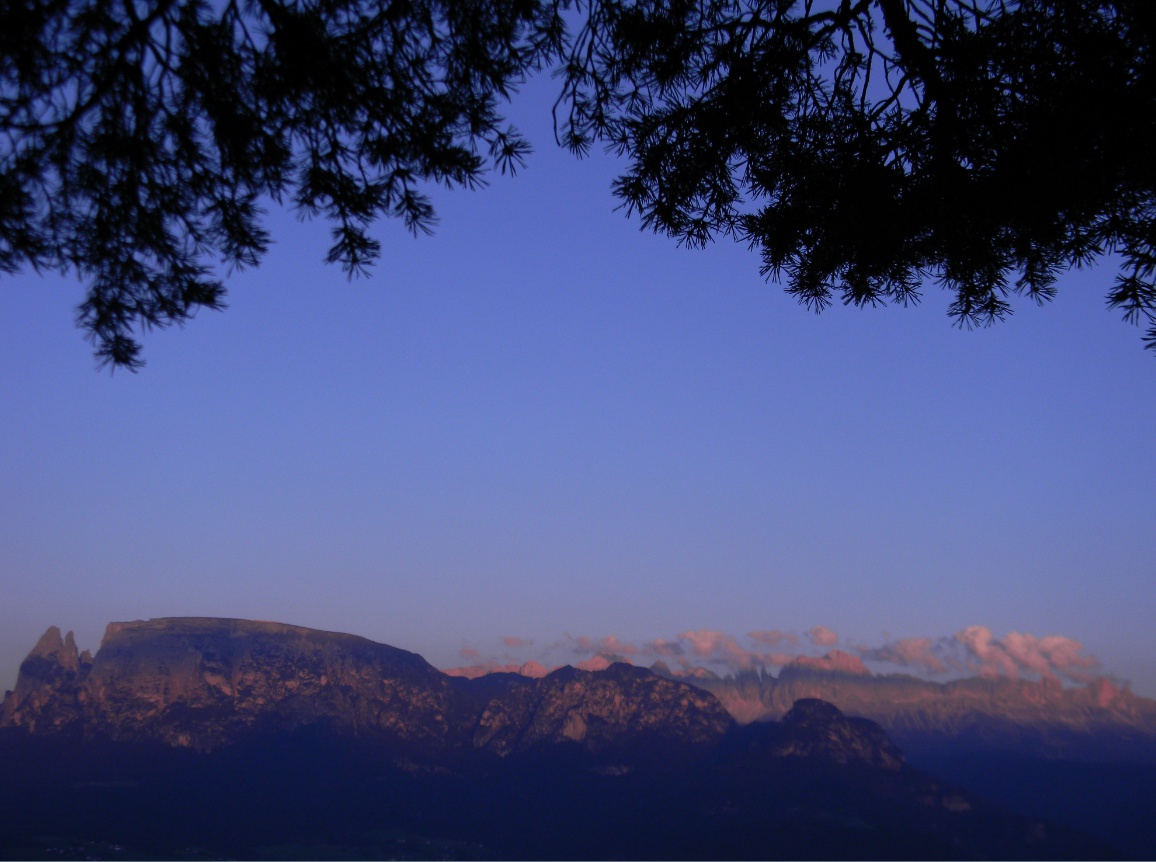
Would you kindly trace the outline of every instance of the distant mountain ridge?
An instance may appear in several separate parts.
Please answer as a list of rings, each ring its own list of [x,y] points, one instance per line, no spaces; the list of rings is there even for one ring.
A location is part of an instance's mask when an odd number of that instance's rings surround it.
[[[54,858],[71,855],[187,858],[191,856],[406,858],[1112,858],[1111,848],[1061,825],[1025,818],[913,769],[879,725],[818,699],[800,698],[779,720],[739,726],[710,691],[620,662],[595,673],[566,666],[538,679],[503,672],[470,679],[443,674],[416,654],[348,635],[267,622],[209,618],[176,618],[111,624],[95,657],[80,653],[71,635],[50,627],[21,666],[17,684],[0,708],[0,858]],[[81,850],[62,851],[55,836],[68,836]]]
[[[1046,757],[1103,760],[1143,760],[1156,763],[1156,703],[1102,677],[1080,687],[1065,687],[1054,679],[1033,680],[973,677],[939,684],[905,674],[875,675],[855,656],[835,649],[822,658],[805,658],[783,667],[778,676],[753,671],[722,677],[707,671],[675,672],[659,661],[651,669],[659,675],[684,681],[713,693],[740,723],[780,719],[799,698],[818,698],[834,704],[847,713],[875,720],[909,754],[951,747],[956,750],[991,751],[1005,749]]]
[[[577,728],[632,726],[669,734],[678,726],[701,741],[724,734],[732,717],[741,724],[781,719],[799,699],[819,699],[877,723],[909,754],[1010,750],[1045,757],[1156,762],[1156,703],[1102,678],[1081,687],[1064,687],[1055,680],[963,679],[940,684],[904,674],[873,675],[857,657],[835,649],[822,658],[803,658],[783,668],[777,677],[762,671],[721,677],[700,667],[678,672],[658,661],[650,670],[606,663],[622,685],[629,679],[644,703],[658,704],[668,695],[686,706],[685,717],[666,711],[649,722],[597,711],[601,675],[565,668],[550,673],[530,662],[517,673],[446,675],[415,654],[356,636],[269,622],[212,618],[172,618],[109,624],[96,656],[79,651],[72,634],[50,626],[22,664],[16,686],[0,706],[0,727],[22,727],[34,732],[71,728],[111,738],[142,736],[207,751],[252,726],[297,727],[323,719],[352,732],[375,732],[405,744],[441,747],[488,745],[507,751],[541,738],[578,734]],[[561,710],[548,731],[543,723],[554,709]]]

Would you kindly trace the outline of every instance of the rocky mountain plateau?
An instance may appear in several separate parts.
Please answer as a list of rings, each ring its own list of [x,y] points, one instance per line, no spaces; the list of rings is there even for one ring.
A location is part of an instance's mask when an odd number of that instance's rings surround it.
[[[1064,825],[1016,813],[911,766],[880,723],[807,693],[769,720],[740,724],[727,709],[729,693],[619,662],[598,673],[566,667],[536,678],[501,672],[471,679],[446,675],[415,654],[354,636],[268,622],[207,618],[175,618],[111,624],[95,656],[79,652],[72,636],[50,628],[22,664],[17,683],[0,708],[0,858],[1043,858],[1117,858],[1119,849]],[[760,678],[757,698],[777,709],[792,694],[780,676],[766,701]],[[840,698],[849,680],[833,675],[824,684]]]

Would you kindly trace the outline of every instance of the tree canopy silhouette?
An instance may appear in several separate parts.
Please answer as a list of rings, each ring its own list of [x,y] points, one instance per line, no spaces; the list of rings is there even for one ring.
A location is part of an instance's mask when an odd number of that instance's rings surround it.
[[[0,0],[0,268],[73,269],[91,283],[78,322],[93,335],[99,359],[129,368],[141,364],[134,330],[184,321],[201,308],[220,308],[224,289],[214,265],[253,266],[266,251],[268,238],[261,225],[261,199],[289,199],[306,214],[322,214],[334,223],[329,260],[359,272],[381,253],[366,227],[380,214],[400,217],[411,231],[429,231],[435,216],[424,185],[478,186],[487,168],[515,169],[529,147],[496,111],[512,85],[560,48],[563,29],[556,7],[531,0],[86,0]]]
[[[694,246],[728,235],[760,251],[765,272],[808,306],[917,302],[924,283],[936,281],[955,295],[950,311],[963,326],[986,325],[1009,314],[1015,293],[1046,302],[1059,272],[1114,252],[1123,263],[1107,298],[1130,322],[1147,324],[1146,345],[1156,349],[1156,200],[1151,142],[1156,139],[1155,6],[1143,0],[555,0],[91,0],[0,0],[0,268],[75,269],[90,285],[79,316],[104,362],[139,365],[139,328],[184,321],[200,307],[219,307],[224,290],[215,267],[253,265],[267,249],[259,202],[283,199],[334,222],[330,260],[358,273],[381,252],[367,227],[379,215],[399,216],[412,231],[429,230],[434,219],[428,185],[477,186],[488,169],[514,170],[529,147],[498,113],[499,101],[533,71],[552,67],[562,80],[554,121],[561,142],[580,153],[600,142],[626,157],[628,167],[614,191],[645,225]]]
[[[1147,345],[1156,348],[1156,201],[1151,143],[1156,132],[1156,72],[1153,65],[1156,7],[1145,0],[843,0],[837,2],[645,0],[595,3],[575,41],[566,70],[562,139],[579,152],[601,139],[629,158],[629,171],[617,181],[616,192],[645,224],[695,246],[728,234],[760,250],[766,275],[785,276],[788,291],[817,311],[839,297],[845,304],[910,303],[929,277],[955,293],[950,311],[964,326],[987,325],[1010,313],[1009,295],[1019,293],[1041,302],[1053,297],[1057,272],[1112,251],[1122,255],[1123,269],[1107,297],[1132,322],[1148,322]]]

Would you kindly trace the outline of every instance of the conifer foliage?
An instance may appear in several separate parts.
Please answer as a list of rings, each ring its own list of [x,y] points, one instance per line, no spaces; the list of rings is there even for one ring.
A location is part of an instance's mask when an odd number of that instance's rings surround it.
[[[1156,5],[1144,0],[845,0],[827,3],[787,0],[607,0],[595,3],[576,39],[567,69],[561,129],[564,142],[579,152],[602,140],[630,160],[615,192],[647,225],[695,246],[727,234],[761,251],[765,274],[784,278],[788,291],[817,311],[836,299],[854,305],[917,301],[923,284],[935,280],[955,295],[949,312],[964,326],[987,325],[1010,314],[1013,294],[1050,300],[1059,271],[1117,252],[1124,265],[1107,298],[1129,321],[1148,324],[1147,346],[1156,348],[1156,161],[1151,157],[1156,130]]]
[[[429,193],[436,185],[477,187],[489,170],[513,171],[523,163],[529,144],[499,115],[500,104],[528,74],[550,68],[561,80],[554,120],[560,141],[578,153],[603,144],[627,159],[614,193],[646,226],[695,246],[729,235],[761,253],[764,271],[807,305],[909,303],[936,281],[954,295],[951,312],[963,326],[987,325],[1010,314],[1015,294],[1046,302],[1059,272],[1112,253],[1122,262],[1107,302],[1147,328],[1146,345],[1156,349],[1156,160],[1156,80],[1152,59],[1156,5],[1142,0],[322,0],[0,0],[0,270],[73,270],[89,287],[78,317],[104,363],[139,367],[141,330],[185,321],[199,309],[222,307],[221,269],[256,265],[268,246],[261,206],[283,202],[329,221],[333,237],[328,259],[356,275],[381,255],[369,225],[380,216],[397,216],[411,232],[429,231],[436,219]]]
[[[134,330],[184,321],[201,308],[219,308],[224,292],[216,267],[255,266],[270,240],[261,225],[262,201],[287,199],[307,215],[323,214],[332,224],[331,260],[356,273],[378,258],[381,246],[366,230],[378,215],[398,216],[411,231],[428,231],[435,220],[428,185],[478,186],[487,168],[516,169],[529,146],[497,113],[510,87],[560,45],[561,23],[552,7],[529,0],[227,0],[0,0],[0,268],[72,269],[90,284],[78,321],[94,338],[99,360],[133,368],[142,362]]]

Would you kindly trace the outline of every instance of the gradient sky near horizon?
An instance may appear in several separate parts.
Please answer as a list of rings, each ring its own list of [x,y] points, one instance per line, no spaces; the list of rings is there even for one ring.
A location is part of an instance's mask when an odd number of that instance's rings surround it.
[[[618,163],[602,154],[581,161],[554,147],[550,123],[553,84],[533,81],[508,112],[536,146],[526,170],[481,192],[434,192],[441,222],[434,236],[411,239],[396,221],[376,225],[385,253],[371,278],[347,282],[339,268],[323,265],[329,226],[274,210],[269,221],[276,243],[260,268],[230,277],[229,309],[144,338],[147,368],[139,374],[98,372],[73,316],[83,291],[79,281],[25,274],[0,281],[0,688],[12,688],[18,664],[49,624],[75,630],[80,647],[95,650],[107,621],[197,615],[266,619],[350,632],[420,653],[439,667],[537,656],[587,637],[638,643],[687,633],[833,629],[842,645],[882,646],[903,638],[947,638],[970,627],[1075,639],[1112,674],[1156,697],[1156,359],[1102,299],[1116,269],[1110,261],[1061,279],[1057,300],[1042,309],[1020,300],[1012,319],[987,331],[958,331],[944,313],[949,299],[931,284],[919,308],[809,312],[760,276],[758,256],[726,240],[700,252],[639,230],[609,194]]]

